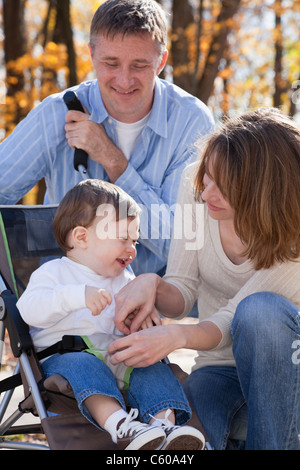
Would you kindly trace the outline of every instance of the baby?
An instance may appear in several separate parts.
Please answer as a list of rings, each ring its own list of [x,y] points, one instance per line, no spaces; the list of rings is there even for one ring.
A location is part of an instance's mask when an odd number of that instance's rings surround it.
[[[69,381],[82,414],[98,428],[108,431],[119,449],[135,450],[140,449],[200,449],[204,447],[204,437],[198,430],[184,424],[190,419],[191,411],[181,385],[168,366],[161,362],[142,368],[127,367],[124,362],[114,367],[110,362],[107,350],[108,344],[121,335],[114,323],[114,294],[135,277],[127,268],[136,256],[136,246],[139,235],[139,207],[129,195],[112,183],[94,179],[83,181],[70,190],[61,201],[57,210],[53,225],[55,237],[65,254],[62,258],[49,261],[34,272],[25,291],[20,298],[17,305],[23,318],[31,327],[31,333],[36,350],[42,350],[62,339],[65,334],[82,336],[87,346],[86,351],[52,355],[41,364],[45,377],[59,373]],[[131,410],[127,410],[121,390],[125,390]]]

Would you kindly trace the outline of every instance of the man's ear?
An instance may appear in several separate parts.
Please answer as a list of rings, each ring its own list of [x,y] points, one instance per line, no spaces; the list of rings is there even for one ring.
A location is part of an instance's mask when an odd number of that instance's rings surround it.
[[[157,75],[159,75],[164,68],[166,64],[168,56],[168,52],[166,49],[165,52],[163,54],[159,67],[157,71]]]
[[[88,233],[86,228],[82,226],[77,226],[72,230],[71,237],[72,241],[74,245],[84,249],[87,247],[87,235]]]

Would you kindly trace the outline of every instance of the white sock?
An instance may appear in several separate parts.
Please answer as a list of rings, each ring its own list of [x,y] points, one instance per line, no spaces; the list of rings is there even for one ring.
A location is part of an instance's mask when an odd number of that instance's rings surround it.
[[[121,409],[120,409],[108,417],[104,425],[104,429],[109,432],[111,436],[114,443],[118,442],[117,441],[116,431],[117,425],[121,419],[125,418],[129,415],[128,414],[125,410]]]

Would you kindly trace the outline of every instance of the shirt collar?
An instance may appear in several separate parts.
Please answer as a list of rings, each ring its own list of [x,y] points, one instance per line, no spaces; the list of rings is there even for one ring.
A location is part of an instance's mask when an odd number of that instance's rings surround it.
[[[153,105],[147,125],[149,127],[156,133],[162,137],[166,138],[168,133],[167,130],[167,93],[161,81],[157,76],[155,80],[154,97]],[[89,96],[89,102],[93,104],[90,106],[91,112],[90,119],[99,123],[103,123],[109,116],[105,107],[104,106],[97,81],[96,79],[91,89]]]
[[[109,116],[105,107],[104,106],[101,95],[97,80],[94,80],[93,85],[90,90],[89,97],[89,103],[91,103],[90,109],[91,109],[90,119],[95,122],[99,123],[103,123]]]
[[[147,125],[156,133],[162,137],[166,139],[168,134],[167,123],[167,95],[165,87],[163,86],[163,82],[157,76],[155,82],[154,96],[154,100],[152,109],[149,120]]]

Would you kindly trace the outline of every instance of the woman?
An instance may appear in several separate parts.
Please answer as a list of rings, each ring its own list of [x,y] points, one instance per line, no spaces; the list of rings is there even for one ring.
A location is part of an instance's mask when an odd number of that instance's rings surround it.
[[[141,275],[117,294],[117,313],[115,321],[118,328],[128,333],[127,321],[129,313],[136,309],[137,313],[130,327],[132,334],[113,343],[110,347],[112,364],[123,360],[127,366],[143,366],[151,364],[178,348],[190,348],[199,351],[193,370],[185,384],[185,390],[214,447],[221,450],[227,447],[232,423],[239,412],[247,410],[248,425],[245,449],[299,449],[300,366],[293,359],[300,335],[299,315],[300,297],[300,131],[296,124],[277,110],[272,108],[254,111],[227,122],[211,136],[195,173],[191,167],[183,176],[178,198],[177,213],[186,214],[190,211],[197,240],[192,245],[189,235],[174,236],[181,232],[175,226],[166,275],[163,279],[153,274]],[[197,298],[200,322],[196,325],[173,324],[137,331],[145,318],[156,318],[155,307],[166,317],[181,318],[188,314]],[[203,218],[198,207],[204,202]]]

